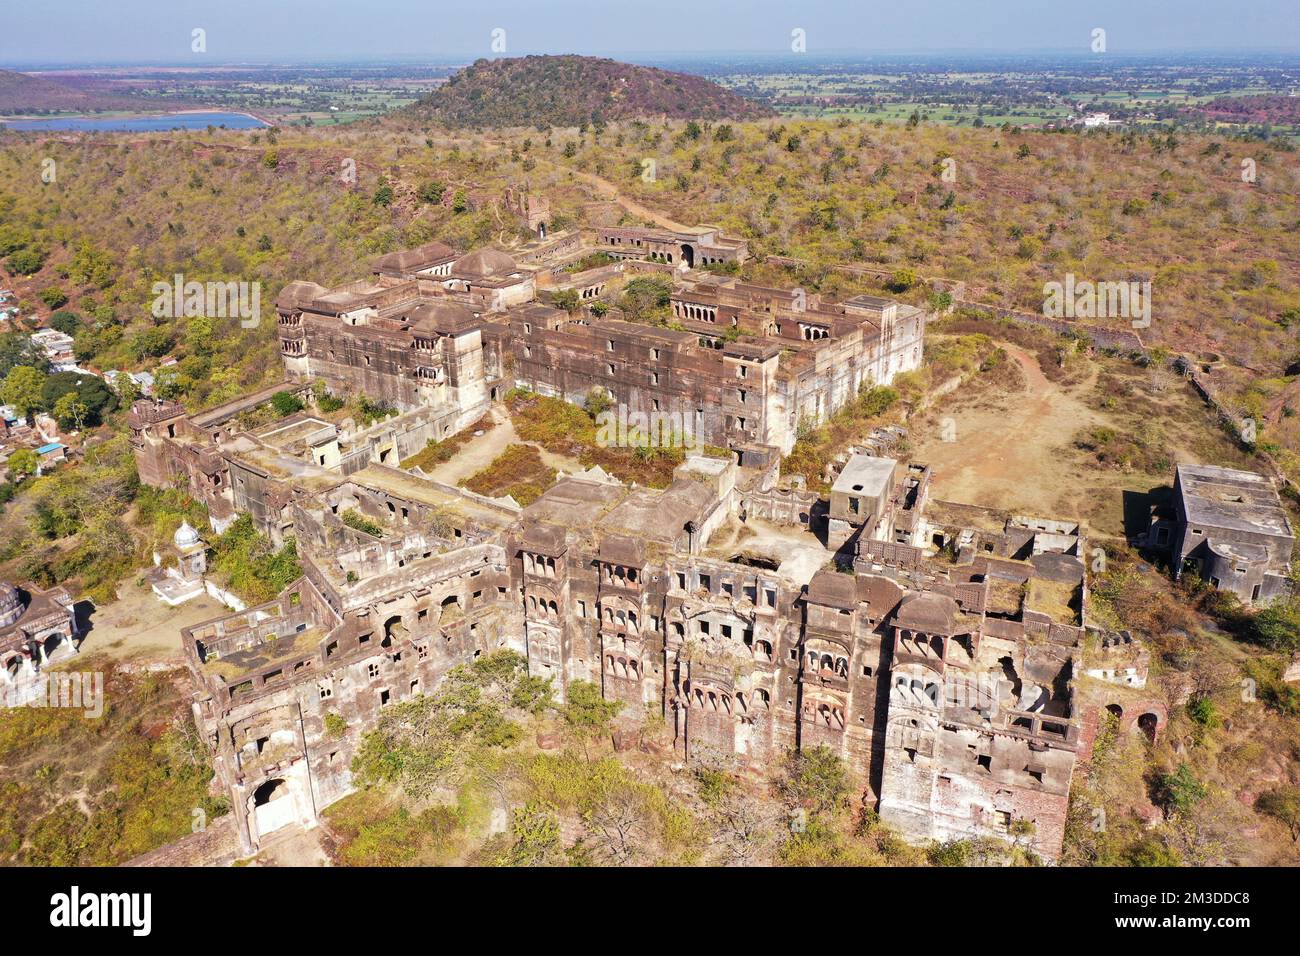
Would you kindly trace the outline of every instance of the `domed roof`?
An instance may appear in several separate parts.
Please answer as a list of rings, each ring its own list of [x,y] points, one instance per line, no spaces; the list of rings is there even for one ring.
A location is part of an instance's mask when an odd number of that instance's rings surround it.
[[[506,253],[491,249],[480,249],[469,253],[456,261],[452,270],[454,274],[476,277],[489,277],[509,274],[517,270],[517,266],[514,259]]]
[[[961,616],[960,607],[954,599],[934,592],[925,592],[909,596],[902,601],[897,612],[895,622],[898,627],[929,633],[948,634],[956,633]]]
[[[447,332],[456,332],[476,325],[476,320],[473,312],[463,304],[446,298],[423,302],[409,312],[409,316],[416,328]]]
[[[190,526],[186,520],[182,524],[174,534],[174,544],[179,548],[184,548],[192,546],[200,542],[200,536],[197,530]]]

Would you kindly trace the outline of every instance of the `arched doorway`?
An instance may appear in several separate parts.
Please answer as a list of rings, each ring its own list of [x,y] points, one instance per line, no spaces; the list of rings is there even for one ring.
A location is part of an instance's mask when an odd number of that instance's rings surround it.
[[[689,244],[683,243],[680,248],[682,261],[686,264],[688,268],[693,268],[695,261],[695,253],[693,247]]]
[[[253,810],[257,833],[260,837],[295,821],[295,809],[289,785],[283,778],[272,778],[259,785],[253,793]]]
[[[1108,714],[1109,714],[1117,719],[1122,719],[1123,715],[1123,709],[1119,704],[1111,703],[1105,708]]]
[[[1159,727],[1159,717],[1154,713],[1148,712],[1139,716],[1137,720],[1137,725],[1139,728],[1151,742],[1155,742]]]

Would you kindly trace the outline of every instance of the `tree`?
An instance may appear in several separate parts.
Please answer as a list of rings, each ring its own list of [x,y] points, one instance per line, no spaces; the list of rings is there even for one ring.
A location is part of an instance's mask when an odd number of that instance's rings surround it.
[[[1176,814],[1184,814],[1190,812],[1193,807],[1209,795],[1207,788],[1201,783],[1187,763],[1180,763],[1174,772],[1164,774],[1160,780],[1160,791],[1166,810]]]
[[[34,473],[38,463],[38,457],[34,451],[28,448],[18,448],[10,456],[8,460],[8,466],[11,476],[26,476]]]
[[[87,410],[85,424],[96,425],[102,421],[103,413],[117,406],[117,397],[104,380],[94,375],[72,372],[57,372],[47,377],[42,389],[41,407],[52,409],[65,394],[71,394]]]
[[[655,318],[655,314],[664,311],[671,301],[672,289],[671,284],[661,276],[639,276],[627,282],[620,300],[620,305],[630,321],[643,322]]]
[[[555,291],[552,295],[552,304],[557,308],[572,313],[579,305],[579,296],[577,291],[573,289],[563,289]]]
[[[1258,643],[1271,650],[1276,651],[1292,652],[1300,647],[1300,604],[1295,601],[1276,601],[1260,611],[1254,618],[1252,624],[1253,636]]]
[[[621,702],[604,700],[600,688],[592,682],[579,680],[569,683],[567,703],[561,708],[561,715],[572,731],[582,742],[585,750],[588,742],[609,734],[612,721],[622,707]]]
[[[86,405],[77,398],[76,392],[70,391],[65,393],[54,403],[53,414],[60,427],[66,429],[83,429],[89,411]]]
[[[49,323],[50,327],[70,336],[75,336],[80,329],[80,322],[76,314],[69,311],[62,310],[56,312],[52,315]]]
[[[442,202],[446,187],[441,181],[433,180],[421,184],[417,191],[417,198],[422,202],[429,204],[438,204]]]
[[[513,866],[534,866],[547,865],[562,859],[561,848],[561,833],[558,819],[553,807],[534,801],[529,801],[522,807],[515,807],[512,812],[511,834],[515,840],[507,855],[507,862]]]
[[[391,206],[395,196],[393,189],[386,180],[381,178],[379,185],[373,197],[372,201],[374,205],[385,207]]]
[[[45,288],[39,293],[39,297],[46,306],[51,309],[57,309],[67,303],[68,298],[61,288],[51,286]]]
[[[139,384],[128,373],[120,373],[114,381],[114,387],[122,404],[128,407],[136,401],[142,394]]]
[[[832,810],[839,806],[848,794],[850,789],[847,771],[842,760],[826,746],[819,746],[805,750],[793,751],[787,756],[783,777],[778,785],[788,801],[796,805],[806,807],[816,814]]]
[[[274,394],[271,399],[272,406],[279,417],[285,417],[302,411],[305,406],[301,400],[290,391],[281,391]]]
[[[1292,785],[1284,785],[1260,794],[1255,803],[1256,810],[1281,822],[1289,829],[1294,842],[1300,842],[1300,787]]]
[[[147,329],[134,336],[130,343],[131,352],[137,361],[141,361],[147,357],[160,357],[166,354],[171,350],[173,343],[172,333],[168,328],[160,326]]]
[[[40,251],[33,249],[22,249],[10,255],[6,262],[7,269],[13,275],[31,275],[39,271],[44,263],[44,256]]]
[[[920,279],[913,270],[904,268],[893,272],[887,284],[888,290],[897,293],[905,292],[912,288],[919,283]]]
[[[6,404],[11,405],[20,416],[27,417],[32,411],[40,408],[42,404],[42,394],[46,381],[46,376],[36,369],[28,366],[16,366],[9,372],[0,388],[0,397]]]

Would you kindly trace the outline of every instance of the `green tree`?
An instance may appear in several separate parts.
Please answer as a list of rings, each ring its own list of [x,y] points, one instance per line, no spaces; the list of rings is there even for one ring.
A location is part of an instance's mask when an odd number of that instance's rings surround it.
[[[512,812],[511,835],[515,838],[505,861],[512,866],[543,866],[555,861],[561,856],[561,835],[558,818],[552,807],[533,801],[529,801],[522,807],[515,807]]]
[[[1292,652],[1300,648],[1300,602],[1293,600],[1279,601],[1274,602],[1257,613],[1252,622],[1251,632],[1256,642],[1273,651]]]
[[[288,391],[282,391],[274,394],[271,399],[271,404],[278,416],[285,417],[302,411],[305,406],[302,401],[294,394]]]
[[[1160,789],[1163,803],[1167,811],[1176,814],[1187,814],[1194,806],[1209,795],[1206,787],[1196,776],[1190,766],[1181,762],[1173,772],[1164,774],[1160,779]]]
[[[78,399],[75,392],[70,391],[63,394],[54,404],[52,413],[62,429],[80,429],[84,427],[89,410],[85,404]]]
[[[68,297],[64,291],[57,287],[50,286],[45,288],[39,293],[39,297],[46,306],[51,309],[57,309],[67,303]]]
[[[886,285],[888,290],[896,293],[900,293],[908,291],[919,283],[919,277],[913,270],[904,268],[894,271]]]
[[[417,198],[422,202],[429,204],[438,204],[442,202],[446,187],[442,182],[436,180],[432,180],[421,184],[417,191]]]
[[[26,276],[34,274],[42,268],[45,259],[44,254],[37,250],[28,248],[13,253],[6,261],[6,266],[10,274]]]
[[[571,313],[577,309],[580,299],[577,291],[573,289],[562,289],[553,293],[551,297],[552,303],[555,307]]]
[[[1279,821],[1287,827],[1294,842],[1300,842],[1300,787],[1292,785],[1284,785],[1260,794],[1254,806],[1258,811]]]
[[[34,473],[38,463],[38,455],[30,448],[18,448],[10,456],[8,460],[8,468],[12,476],[26,476]]]
[[[824,745],[803,750],[792,751],[787,755],[783,775],[778,784],[787,801],[817,813],[823,813],[839,807],[850,792],[848,773],[841,758]]]
[[[36,369],[28,366],[16,366],[9,372],[0,388],[0,399],[14,408],[18,415],[26,418],[33,411],[40,408],[42,404],[42,394],[46,381],[46,376]]]
[[[80,322],[75,313],[61,310],[53,313],[49,323],[50,327],[70,336],[75,336],[80,329]]]
[[[577,680],[570,683],[567,696],[567,701],[561,709],[561,715],[573,733],[583,744],[585,752],[588,742],[609,735],[613,720],[621,708],[621,702],[604,700],[600,687],[588,681]]]

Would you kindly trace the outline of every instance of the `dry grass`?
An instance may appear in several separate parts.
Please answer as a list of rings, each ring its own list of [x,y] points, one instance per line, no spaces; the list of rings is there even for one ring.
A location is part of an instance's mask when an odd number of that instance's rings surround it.
[[[464,481],[463,485],[471,491],[491,497],[512,496],[516,502],[525,507],[538,499],[555,481],[557,471],[544,463],[538,450],[530,445],[514,444],[509,446],[489,465]]]

